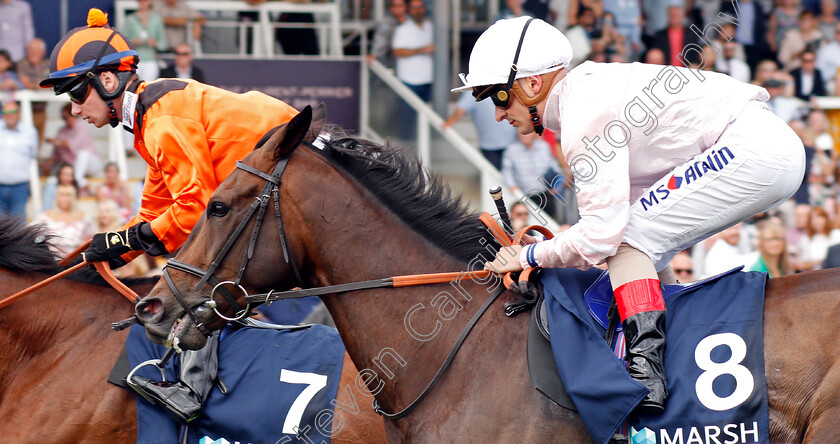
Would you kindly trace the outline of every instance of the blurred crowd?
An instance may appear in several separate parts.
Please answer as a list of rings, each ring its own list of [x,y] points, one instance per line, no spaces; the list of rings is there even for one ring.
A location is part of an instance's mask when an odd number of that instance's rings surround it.
[[[682,281],[708,276],[735,265],[769,272],[773,276],[840,265],[840,155],[840,109],[822,108],[816,97],[836,97],[840,91],[840,13],[837,0],[502,0],[498,19],[527,15],[541,18],[561,29],[573,44],[575,65],[585,61],[672,64],[722,73],[766,88],[771,96],[768,106],[797,132],[806,148],[808,167],[803,184],[792,200],[771,214],[760,215],[710,239],[677,256],[673,267]],[[66,253],[95,233],[119,226],[138,209],[139,187],[121,180],[117,164],[103,162],[96,150],[89,126],[71,114],[69,104],[61,109],[61,129],[46,135],[47,103],[32,104],[34,129],[21,123],[19,105],[12,101],[3,104],[3,120],[0,124],[0,211],[22,216],[29,193],[26,164],[37,157],[41,174],[46,177],[42,210],[34,222],[45,224],[59,239],[55,246]],[[542,139],[517,135],[515,128],[496,122],[491,101],[476,102],[463,93],[443,127],[449,127],[468,113],[478,132],[478,147],[490,164],[501,171],[508,187],[529,196],[561,224],[573,224],[578,217],[570,182],[573,178],[561,154],[556,136],[547,131]],[[195,11],[182,0],[138,0],[138,9],[129,14],[120,30],[140,52],[139,76],[145,80],[167,77],[203,79],[203,74],[192,62],[210,15]],[[394,69],[396,76],[423,100],[429,100],[433,73],[434,30],[427,13],[432,3],[421,0],[386,0],[387,16],[372,29],[368,61],[377,59]],[[38,89],[38,82],[49,75],[48,47],[34,32],[31,3],[23,0],[0,0],[0,90]],[[304,25],[278,30],[276,40],[286,54],[318,54],[317,34]],[[313,23],[311,14],[299,13],[274,17],[278,22]],[[79,199],[96,202],[94,213],[79,211]],[[255,20],[253,14],[237,13],[239,21]],[[244,0],[252,6],[268,0]],[[162,63],[160,54],[168,54],[169,63]],[[516,215],[530,210],[518,207]]]

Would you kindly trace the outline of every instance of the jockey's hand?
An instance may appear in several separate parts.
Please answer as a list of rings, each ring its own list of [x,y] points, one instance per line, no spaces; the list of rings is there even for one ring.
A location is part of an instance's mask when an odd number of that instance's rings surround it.
[[[532,244],[538,242],[537,238],[526,233],[525,232],[521,238],[521,239],[524,243],[526,245]]]
[[[83,254],[83,259],[90,262],[103,261],[108,261],[112,269],[127,264],[120,256],[134,250],[141,250],[153,256],[157,256],[168,253],[165,247],[155,236],[147,222],[142,222],[123,231],[118,231],[95,234],[88,249]]]
[[[136,234],[130,231],[135,230],[137,226],[133,226],[123,231],[119,231],[100,233],[95,234],[92,239],[90,245],[82,254],[83,259],[89,262],[108,261],[113,269],[115,265],[125,265],[125,260],[120,264],[118,260],[124,254],[132,250],[130,240],[132,236],[136,238]]]
[[[484,269],[492,271],[499,274],[503,274],[509,272],[521,271],[522,267],[519,260],[520,253],[523,247],[519,245],[514,245],[510,247],[503,247],[497,252],[495,260],[484,264]]]

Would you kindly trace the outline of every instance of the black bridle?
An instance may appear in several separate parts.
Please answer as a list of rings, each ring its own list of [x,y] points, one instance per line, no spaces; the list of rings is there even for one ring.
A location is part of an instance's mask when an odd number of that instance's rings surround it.
[[[169,275],[169,268],[188,273],[200,278],[194,290],[198,291],[207,283],[213,285],[209,299],[201,304],[214,310],[219,317],[229,321],[242,319],[250,314],[250,303],[243,308],[224,287],[225,284],[231,284],[237,287],[247,296],[246,292],[240,283],[249,261],[253,256],[259,234],[269,201],[274,199],[274,213],[277,224],[281,246],[286,263],[290,265],[299,284],[302,283],[300,272],[290,253],[284,232],[279,203],[279,190],[281,179],[289,160],[289,155],[279,161],[270,175],[240,161],[236,161],[236,167],[266,180],[266,184],[224,246],[207,270],[170,258],[163,270],[163,275],[172,293],[200,332],[208,338],[212,333],[199,319],[194,310],[186,301],[177,288]],[[220,281],[213,275],[246,226],[256,213],[256,217],[248,247],[234,281]],[[236,315],[232,318],[222,315],[218,310],[214,297],[216,292],[220,293],[229,305],[236,310]]]

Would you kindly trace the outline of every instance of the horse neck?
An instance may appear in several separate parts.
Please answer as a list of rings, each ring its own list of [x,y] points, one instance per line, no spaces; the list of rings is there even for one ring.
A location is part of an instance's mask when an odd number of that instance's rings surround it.
[[[487,289],[467,280],[459,282],[398,288],[387,288],[350,292],[322,298],[335,321],[350,355],[357,367],[368,375],[375,373],[379,379],[367,381],[368,387],[375,388],[380,380],[384,383],[379,402],[386,409],[402,408],[413,400],[432,378],[466,323],[488,295]],[[430,243],[358,186],[332,186],[330,193],[321,194],[318,199],[308,196],[300,214],[317,214],[321,217],[307,219],[311,243],[306,252],[306,281],[313,286],[322,286],[402,275],[466,270],[468,266]],[[411,327],[405,325],[406,314],[412,310]],[[422,336],[438,329],[434,336]],[[463,312],[451,311],[460,305]],[[293,223],[303,226],[300,220]]]
[[[111,332],[108,323],[126,318],[131,315],[131,305],[106,287],[78,282],[64,279],[35,292],[0,310],[0,397],[4,392],[6,387],[18,371],[27,371],[27,364],[37,359],[62,359],[64,352],[89,344],[93,352],[106,341],[124,340],[122,335],[117,336]],[[49,275],[30,273],[22,274],[0,270],[0,286],[4,293],[13,294],[45,279]]]

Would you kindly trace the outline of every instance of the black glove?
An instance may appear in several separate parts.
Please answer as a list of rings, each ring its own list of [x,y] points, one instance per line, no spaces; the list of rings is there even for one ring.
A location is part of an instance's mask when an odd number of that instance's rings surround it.
[[[84,260],[89,262],[108,261],[111,268],[117,268],[127,263],[120,256],[134,250],[141,250],[155,256],[168,253],[165,247],[157,238],[152,231],[150,225],[146,222],[142,222],[123,231],[100,233],[94,235],[90,245],[83,254]]]

